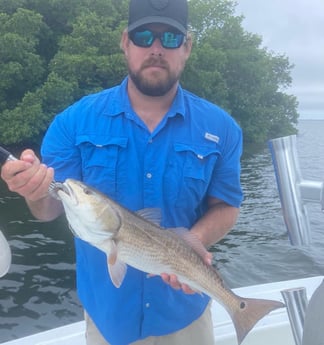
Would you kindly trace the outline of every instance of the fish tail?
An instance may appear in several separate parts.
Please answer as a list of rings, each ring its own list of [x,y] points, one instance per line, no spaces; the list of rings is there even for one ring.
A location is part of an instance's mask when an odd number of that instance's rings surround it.
[[[241,343],[248,333],[255,325],[255,324],[267,314],[276,309],[281,308],[285,306],[284,304],[278,301],[259,299],[240,298],[239,308],[238,308],[230,313],[235,327],[237,336],[238,344],[242,344]]]

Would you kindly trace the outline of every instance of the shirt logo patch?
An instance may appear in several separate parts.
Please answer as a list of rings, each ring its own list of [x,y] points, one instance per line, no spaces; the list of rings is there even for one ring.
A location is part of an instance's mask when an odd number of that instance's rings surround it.
[[[213,142],[218,143],[219,143],[220,139],[219,137],[210,133],[206,132],[205,135],[205,139],[206,139]]]

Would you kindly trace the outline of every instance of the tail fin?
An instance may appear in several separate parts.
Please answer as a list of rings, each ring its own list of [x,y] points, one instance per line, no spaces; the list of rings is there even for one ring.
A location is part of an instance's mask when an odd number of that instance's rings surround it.
[[[237,336],[238,344],[242,344],[241,343],[248,333],[255,325],[255,324],[267,314],[275,309],[284,307],[285,305],[281,302],[270,300],[254,299],[244,298],[240,298],[240,302],[238,310],[232,310],[231,315],[236,331]]]

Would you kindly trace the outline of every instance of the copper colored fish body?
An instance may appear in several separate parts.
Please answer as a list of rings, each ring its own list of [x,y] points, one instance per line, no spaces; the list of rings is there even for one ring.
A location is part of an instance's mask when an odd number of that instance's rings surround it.
[[[260,319],[273,310],[278,308],[285,307],[283,303],[277,301],[245,298],[235,295],[224,283],[216,269],[206,264],[197,251],[196,245],[190,237],[190,232],[182,230],[177,232],[173,229],[163,229],[146,218],[152,219],[157,218],[153,210],[144,210],[134,214],[99,192],[79,181],[69,179],[60,185],[56,192],[58,196],[62,201],[69,224],[74,234],[78,237],[103,251],[107,254],[107,265],[113,283],[117,288],[122,284],[128,265],[150,274],[158,275],[162,273],[174,274],[178,276],[179,281],[188,285],[195,291],[203,292],[223,305],[231,317],[236,329],[238,344],[240,344],[248,333]]]

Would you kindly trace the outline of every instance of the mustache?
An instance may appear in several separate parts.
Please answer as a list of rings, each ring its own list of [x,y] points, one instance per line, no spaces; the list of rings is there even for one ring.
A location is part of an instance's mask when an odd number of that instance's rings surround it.
[[[168,69],[169,68],[169,64],[163,58],[159,57],[151,57],[142,64],[142,69],[149,67],[155,66],[164,68]]]

